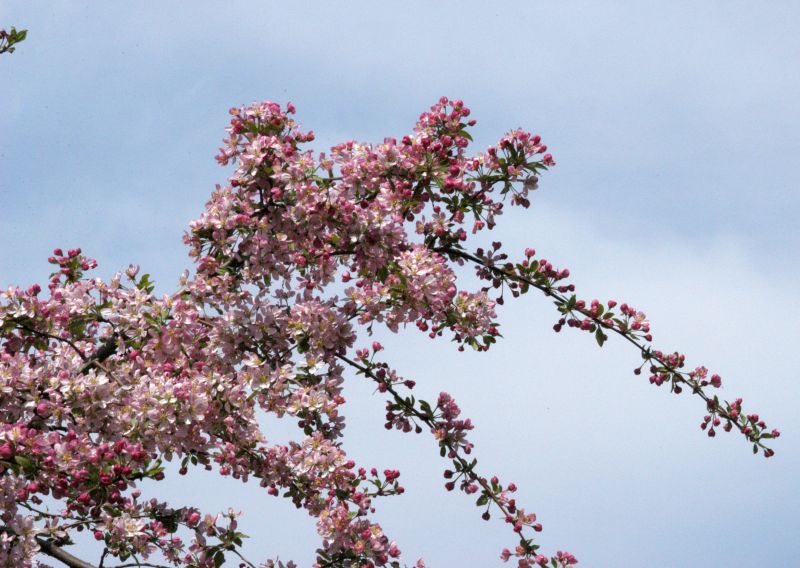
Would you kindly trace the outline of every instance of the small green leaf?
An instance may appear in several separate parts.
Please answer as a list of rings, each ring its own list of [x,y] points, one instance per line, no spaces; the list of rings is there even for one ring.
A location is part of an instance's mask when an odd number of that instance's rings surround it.
[[[598,327],[595,332],[595,338],[599,346],[602,347],[604,343],[608,338],[600,328]]]
[[[154,289],[154,284],[151,280],[149,274],[143,274],[136,286],[140,290],[144,290],[149,293],[152,293]]]
[[[14,461],[25,470],[28,471],[32,470],[34,467],[33,461],[26,457],[19,455],[14,456]]]

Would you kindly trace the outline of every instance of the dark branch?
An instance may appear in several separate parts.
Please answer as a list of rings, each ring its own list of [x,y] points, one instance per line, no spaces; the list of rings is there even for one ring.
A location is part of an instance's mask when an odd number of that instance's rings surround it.
[[[35,539],[40,548],[41,552],[49,556],[58,560],[70,568],[96,568],[96,566],[82,560],[65,551],[52,541],[40,536],[36,536]],[[0,532],[4,532],[20,538],[19,534],[8,526],[0,526]]]
[[[41,552],[60,561],[70,568],[96,568],[95,566],[72,555],[50,541],[41,537],[36,537],[36,540],[40,547]]]
[[[113,334],[101,345],[95,353],[86,359],[86,361],[79,371],[80,374],[85,373],[98,363],[101,363],[107,359],[115,353],[117,349],[117,335]]]

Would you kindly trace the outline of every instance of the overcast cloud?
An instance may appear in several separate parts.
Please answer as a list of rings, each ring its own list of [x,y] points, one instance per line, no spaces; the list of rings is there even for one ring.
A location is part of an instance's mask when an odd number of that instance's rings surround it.
[[[386,338],[387,352],[425,395],[448,390],[477,425],[473,438],[482,468],[520,485],[519,500],[546,525],[540,540],[547,550],[569,549],[588,567],[794,566],[800,537],[800,450],[796,367],[798,297],[800,101],[800,6],[795,2],[317,2],[243,2],[105,3],[4,1],[0,6],[0,27],[29,28],[29,37],[14,54],[0,59],[0,286],[42,282],[50,270],[45,260],[54,246],[80,246],[99,261],[103,277],[137,261],[167,292],[189,262],[180,235],[227,172],[213,162],[231,106],[263,99],[295,102],[300,122],[317,133],[317,149],[350,138],[373,141],[403,134],[441,94],[464,99],[477,119],[476,150],[518,126],[540,133],[559,165],[544,177],[531,210],[510,214],[496,234],[514,252],[532,244],[555,264],[567,267],[583,296],[625,300],[649,313],[657,345],[686,352],[691,365],[705,364],[725,378],[724,397],[738,397],[783,432],[771,461],[751,455],[746,442],[730,434],[709,441],[698,428],[704,406],[689,396],[676,397],[631,374],[638,355],[612,339],[602,350],[585,334],[551,331],[556,315],[549,302],[532,294],[505,306],[500,313],[505,339],[488,353],[459,355],[447,342],[431,342],[413,331]],[[383,431],[383,403],[356,377],[348,387],[348,450],[360,463],[401,469],[407,492],[403,497],[378,503],[377,517],[410,562],[423,556],[431,568],[500,566],[499,551],[515,542],[502,522],[485,523],[469,498],[445,492],[435,443],[429,438]],[[312,519],[252,487],[200,476],[152,485],[154,493],[177,502],[199,501],[205,509],[241,508],[251,558],[289,557],[308,567],[318,540]],[[276,441],[287,432],[274,424]]]

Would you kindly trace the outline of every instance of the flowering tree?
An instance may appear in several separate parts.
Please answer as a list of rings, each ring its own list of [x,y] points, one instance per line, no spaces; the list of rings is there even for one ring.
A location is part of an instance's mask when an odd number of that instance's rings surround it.
[[[121,566],[219,567],[227,560],[250,568],[284,566],[280,561],[251,562],[242,556],[236,513],[207,514],[191,503],[168,503],[146,498],[136,486],[139,481],[165,479],[164,461],[178,461],[182,475],[192,468],[211,470],[287,498],[316,519],[320,539],[315,567],[401,567],[399,548],[374,520],[376,498],[403,493],[398,471],[361,468],[343,452],[342,384],[348,376],[373,382],[386,405],[386,429],[432,434],[446,463],[444,487],[471,495],[484,519],[508,523],[515,545],[499,555],[522,566],[570,567],[579,562],[568,552],[545,553],[534,536],[543,526],[513,498],[516,487],[479,470],[468,435],[473,426],[447,392],[428,402],[412,395],[415,383],[393,369],[382,346],[366,338],[377,325],[399,333],[411,324],[431,338],[449,337],[458,347],[487,351],[500,337],[494,306],[534,290],[556,304],[555,332],[567,327],[592,334],[600,346],[613,334],[630,343],[641,359],[634,372],[658,386],[698,396],[706,412],[700,427],[713,437],[719,429],[741,433],[756,453],[773,454],[764,442],[779,435],[755,414],[746,414],[741,399],[726,402],[714,394],[722,379],[701,366],[688,371],[683,354],[655,349],[647,316],[626,303],[579,299],[566,268],[558,268],[529,247],[514,257],[497,242],[483,248],[468,241],[495,227],[506,205],[528,207],[531,190],[554,161],[538,137],[515,129],[486,151],[469,155],[471,112],[461,101],[443,98],[420,117],[412,134],[375,145],[345,142],[318,156],[302,146],[315,138],[291,119],[295,107],[268,102],[235,109],[218,162],[237,166],[227,185],[218,187],[184,238],[196,263],[194,274],[185,271],[174,293],[156,298],[151,280],[134,265],[107,282],[85,275],[97,264],[78,249],[54,251],[47,293],[39,285],[5,290],[0,308],[0,502],[0,565],[34,567],[45,554],[73,568]],[[258,421],[263,412],[297,420],[297,440],[284,445],[267,443]],[[95,565],[66,552],[73,533],[86,530],[104,545],[102,557]],[[457,272],[473,268],[481,284],[471,290],[458,285]]]

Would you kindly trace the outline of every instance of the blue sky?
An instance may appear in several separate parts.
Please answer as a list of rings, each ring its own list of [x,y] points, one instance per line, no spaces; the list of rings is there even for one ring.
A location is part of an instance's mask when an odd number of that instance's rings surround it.
[[[450,391],[475,423],[476,453],[485,471],[517,482],[521,501],[546,525],[540,540],[549,550],[568,548],[588,567],[788,566],[795,563],[800,527],[798,388],[795,369],[800,193],[800,98],[798,6],[797,2],[496,2],[217,2],[147,3],[32,2],[11,0],[0,5],[0,27],[29,28],[29,38],[0,63],[0,286],[45,281],[51,248],[80,246],[98,260],[104,277],[137,261],[167,292],[189,262],[180,235],[226,172],[213,161],[231,106],[263,99],[295,102],[300,122],[317,133],[317,149],[350,138],[372,141],[403,134],[440,94],[463,99],[474,111],[476,148],[492,143],[508,129],[519,126],[540,133],[559,165],[545,176],[530,211],[507,216],[497,234],[513,251],[532,244],[556,264],[567,266],[584,296],[627,300],[650,315],[657,342],[723,374],[726,397],[738,396],[784,432],[773,460],[753,457],[743,441],[731,435],[706,440],[697,426],[704,412],[698,401],[657,390],[631,374],[637,355],[613,340],[601,350],[583,334],[552,334],[554,311],[546,300],[529,295],[500,312],[506,338],[488,354],[458,355],[448,344],[427,342],[411,332],[385,341],[401,370],[418,381],[422,393]],[[348,450],[366,464],[401,469],[408,493],[379,505],[378,518],[411,561],[422,555],[431,567],[499,565],[499,549],[514,543],[503,523],[484,523],[468,498],[444,492],[436,449],[430,439],[387,433],[381,428],[382,402],[355,378],[349,388]],[[252,558],[289,557],[309,566],[317,541],[312,520],[251,488],[200,477],[153,487],[162,497],[242,509]]]

